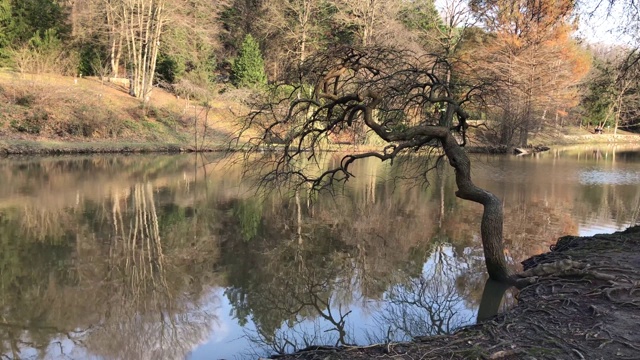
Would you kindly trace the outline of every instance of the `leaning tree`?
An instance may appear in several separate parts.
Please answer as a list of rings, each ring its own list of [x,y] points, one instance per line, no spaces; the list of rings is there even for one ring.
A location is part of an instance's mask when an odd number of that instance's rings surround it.
[[[470,161],[464,149],[466,143],[469,115],[467,109],[477,104],[484,89],[482,85],[466,86],[464,93],[452,93],[446,80],[439,77],[437,69],[442,69],[441,59],[430,56],[419,56],[407,51],[380,47],[367,49],[335,48],[310,58],[298,69],[290,71],[294,78],[285,80],[283,85],[273,87],[273,91],[246,118],[244,131],[254,135],[246,150],[260,150],[261,156],[252,152],[248,162],[252,170],[260,172],[262,183],[299,186],[307,183],[314,189],[330,187],[353,176],[349,167],[358,159],[373,158],[393,162],[404,154],[422,152],[429,157],[446,158],[455,171],[457,187],[456,197],[483,204],[484,210],[481,225],[481,236],[489,278],[500,281],[509,281],[511,277],[503,252],[503,210],[500,198],[472,183]],[[344,156],[336,166],[320,171],[309,171],[309,165],[337,135],[355,130],[367,132],[369,138],[376,137],[381,146],[376,151],[352,152]],[[451,107],[455,110],[454,123],[451,127],[438,126],[442,110]],[[420,170],[425,173],[434,166],[426,165]],[[462,88],[458,83],[456,92]]]

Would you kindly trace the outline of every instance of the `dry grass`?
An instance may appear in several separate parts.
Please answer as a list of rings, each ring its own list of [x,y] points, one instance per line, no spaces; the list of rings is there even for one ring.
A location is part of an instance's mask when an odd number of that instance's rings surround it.
[[[241,106],[228,97],[214,100],[208,110],[200,104],[181,99],[161,89],[154,89],[148,106],[143,109],[140,101],[130,96],[122,85],[101,81],[97,78],[78,78],[47,74],[39,75],[0,71],[0,135],[6,140],[52,141],[73,142],[81,141],[140,142],[168,143],[193,146],[195,129],[199,134],[199,145],[210,147],[223,147],[238,133],[237,116],[245,111]],[[202,141],[203,130],[207,134]]]

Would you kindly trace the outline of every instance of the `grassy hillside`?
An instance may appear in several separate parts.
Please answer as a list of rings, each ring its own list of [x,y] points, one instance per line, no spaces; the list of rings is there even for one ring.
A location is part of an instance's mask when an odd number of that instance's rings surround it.
[[[197,147],[212,149],[224,148],[237,131],[236,115],[246,111],[233,99],[233,93],[215,98],[209,111],[199,104],[181,99],[161,89],[154,89],[147,108],[143,109],[140,101],[128,95],[124,86],[109,82],[102,83],[98,78],[75,78],[48,74],[40,75],[22,74],[0,70],[0,148],[28,146],[43,148],[111,150],[116,151],[120,149],[141,150],[184,148],[191,149],[196,148],[195,133],[195,122],[197,118]],[[201,136],[206,130],[206,136]]]
[[[75,78],[49,74],[33,75],[0,70],[0,153],[66,153],[144,151],[179,151],[200,149],[209,150],[227,149],[230,141],[238,134],[238,116],[248,113],[239,100],[247,96],[247,91],[232,90],[215,96],[208,111],[199,103],[179,98],[161,89],[154,89],[147,107],[143,108],[140,101],[128,95],[126,86],[110,82],[102,82],[96,78]],[[594,134],[587,129],[575,127],[549,128],[536,134],[531,134],[530,143],[544,145],[607,142],[640,142],[640,136],[621,131],[615,136],[609,131],[604,134]],[[354,150],[378,149],[381,145],[367,140],[366,144],[353,147],[353,136],[347,131],[330,139],[334,142],[330,148]],[[470,145],[483,147],[492,144],[491,131],[481,128],[470,131]]]

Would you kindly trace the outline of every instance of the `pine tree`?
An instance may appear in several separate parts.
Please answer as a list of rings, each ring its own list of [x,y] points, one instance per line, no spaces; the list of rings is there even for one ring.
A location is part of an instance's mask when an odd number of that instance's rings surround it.
[[[6,21],[10,19],[11,12],[10,1],[8,0],[0,0],[0,56],[1,58],[3,48],[8,44],[8,38],[6,34]]]
[[[267,80],[266,74],[264,68],[264,61],[258,44],[254,38],[249,34],[247,34],[244,39],[240,49],[238,58],[234,61],[232,69],[233,73],[232,82],[239,87],[258,87],[266,84]]]

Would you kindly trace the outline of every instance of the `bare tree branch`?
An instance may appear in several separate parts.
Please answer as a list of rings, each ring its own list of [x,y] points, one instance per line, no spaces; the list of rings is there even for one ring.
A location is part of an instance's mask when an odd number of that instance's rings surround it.
[[[310,183],[313,190],[330,189],[337,183],[344,182],[355,175],[349,169],[355,161],[366,158],[377,158],[383,161],[391,161],[404,154],[437,148],[447,157],[451,166],[456,169],[457,197],[483,204],[484,210],[481,230],[487,268],[491,278],[502,282],[511,279],[503,253],[502,232],[503,213],[501,201],[494,195],[476,186],[471,179],[470,161],[462,147],[466,143],[469,114],[463,107],[473,108],[485,84],[467,84],[460,98],[450,90],[446,81],[441,81],[432,69],[438,58],[417,56],[413,53],[392,48],[372,47],[363,49],[339,48],[309,59],[292,75],[301,76],[302,83],[297,86],[314,88],[309,97],[302,98],[292,92],[281,98],[271,93],[272,101],[266,101],[246,118],[244,131],[258,134],[246,145],[248,165],[260,179],[259,186],[300,186]],[[323,149],[336,148],[331,138],[342,132],[351,132],[362,129],[385,144],[382,149],[346,154],[340,162],[327,167],[319,166]],[[451,127],[439,126],[438,109],[445,105],[452,108],[455,120]],[[276,151],[255,155],[252,150],[263,150],[274,146]],[[429,151],[423,155],[434,155]]]

